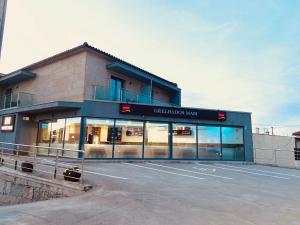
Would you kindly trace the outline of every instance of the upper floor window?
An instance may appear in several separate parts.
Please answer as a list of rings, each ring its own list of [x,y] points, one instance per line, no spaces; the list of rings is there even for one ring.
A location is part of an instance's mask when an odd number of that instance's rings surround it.
[[[111,77],[110,82],[110,88],[109,92],[110,96],[110,100],[115,101],[121,101],[122,99],[122,90],[124,82],[123,80],[113,77]]]

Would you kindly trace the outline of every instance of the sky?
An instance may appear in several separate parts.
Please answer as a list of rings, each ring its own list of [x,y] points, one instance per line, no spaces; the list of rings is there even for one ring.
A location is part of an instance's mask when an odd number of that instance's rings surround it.
[[[182,90],[182,105],[188,107],[206,108],[252,112],[253,128],[268,129],[273,125],[275,134],[290,135],[294,131],[300,130],[300,96],[298,92],[300,80],[300,0],[150,0],[8,0],[3,46],[0,64],[0,72],[8,73],[27,65],[86,42],[168,80],[176,82]]]

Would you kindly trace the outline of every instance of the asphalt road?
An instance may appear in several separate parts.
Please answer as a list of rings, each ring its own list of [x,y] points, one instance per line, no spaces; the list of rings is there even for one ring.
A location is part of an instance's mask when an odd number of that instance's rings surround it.
[[[254,225],[293,225],[300,224],[300,170],[254,165],[224,164],[220,163],[208,164],[202,164],[197,162],[187,163],[170,163],[158,161],[149,163],[103,163],[99,162],[89,163],[85,166],[86,179],[93,185],[94,189],[82,195],[78,196],[20,205],[0,207],[0,224],[23,224],[92,225],[100,224],[111,225],[155,225],[159,224],[166,225],[197,225],[201,224],[208,225]]]

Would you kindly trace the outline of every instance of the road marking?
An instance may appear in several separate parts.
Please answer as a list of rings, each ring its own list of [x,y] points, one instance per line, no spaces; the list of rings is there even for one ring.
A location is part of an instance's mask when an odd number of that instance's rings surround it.
[[[220,165],[227,167],[240,169],[253,171],[262,172],[274,174],[281,175],[289,176],[294,177],[300,178],[300,176],[291,174],[280,173],[271,171],[256,169],[250,168],[246,168],[235,166],[228,165],[222,164],[217,164]]]
[[[91,171],[88,171],[84,170],[83,173],[88,173],[96,175],[110,177],[110,178],[114,178],[118,179],[127,180],[128,178],[116,176],[105,174],[95,172]]]
[[[174,167],[166,166],[158,164],[150,163],[146,163],[148,164],[161,167],[168,168],[176,170],[181,171],[192,173],[199,174],[207,176],[209,176],[225,179],[234,179],[230,177],[229,177],[214,175],[215,174],[210,174],[199,172],[187,170]]]
[[[187,177],[201,180],[204,179],[204,178],[192,176],[183,174],[176,173],[163,170],[153,168],[144,166],[138,165],[127,163],[122,163],[124,164],[137,167],[143,168],[147,169],[161,172],[175,175]]]
[[[233,171],[238,172],[252,174],[262,176],[271,177],[279,179],[283,179],[288,180],[291,178],[277,176],[273,175],[259,173],[253,172],[242,170],[230,168],[222,167],[218,166],[214,166],[203,164],[197,164],[200,165],[209,167],[213,167],[221,169]],[[198,167],[194,167],[194,169],[198,169]]]

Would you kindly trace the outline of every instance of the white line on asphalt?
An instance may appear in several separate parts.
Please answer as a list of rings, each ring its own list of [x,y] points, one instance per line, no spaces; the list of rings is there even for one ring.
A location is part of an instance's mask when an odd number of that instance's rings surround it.
[[[227,170],[238,172],[246,173],[251,174],[262,176],[270,177],[280,179],[284,179],[288,180],[290,178],[284,177],[283,177],[272,175],[259,173],[253,172],[242,170],[235,169],[231,168],[222,167],[218,166],[214,166],[203,164],[199,164],[197,165],[210,167],[217,168]],[[194,169],[198,169],[198,167],[194,167]]]
[[[124,164],[132,166],[139,167],[147,169],[161,172],[175,175],[187,177],[201,180],[204,179],[204,178],[192,176],[183,174],[176,173],[163,170],[153,168],[144,166],[138,165],[127,163],[122,163]]]
[[[176,170],[181,171],[192,173],[199,174],[207,176],[209,176],[225,179],[234,179],[230,177],[228,177],[215,175],[213,174],[209,174],[200,172],[192,171],[184,169],[182,169],[174,167],[166,166],[158,164],[150,163],[146,163],[148,164],[161,167],[168,168]]]
[[[83,173],[88,173],[96,175],[110,177],[110,178],[114,178],[118,179],[127,180],[128,178],[116,176],[105,174],[95,172],[91,171],[88,171],[84,170]]]
[[[228,165],[222,164],[218,164],[216,165],[221,165],[226,167],[233,168],[241,169],[245,170],[254,171],[268,173],[280,175],[295,177],[300,178],[300,176],[295,175],[291,174],[280,173],[266,170],[255,169],[251,168],[247,168],[235,166]]]

